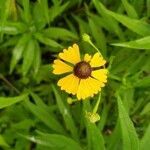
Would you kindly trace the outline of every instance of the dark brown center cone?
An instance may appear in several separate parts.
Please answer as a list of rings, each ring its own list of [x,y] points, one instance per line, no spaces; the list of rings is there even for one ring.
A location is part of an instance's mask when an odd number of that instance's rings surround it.
[[[74,76],[75,74],[78,78],[85,79],[89,77],[91,75],[92,69],[89,63],[85,62],[86,61],[82,61],[78,63],[77,63],[74,68]]]

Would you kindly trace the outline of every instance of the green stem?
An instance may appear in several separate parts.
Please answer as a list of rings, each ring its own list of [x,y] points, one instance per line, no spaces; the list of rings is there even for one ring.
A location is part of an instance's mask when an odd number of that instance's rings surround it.
[[[101,93],[99,93],[99,96],[97,101],[94,107],[93,112],[94,113],[96,113],[98,109],[100,103],[101,97]]]
[[[1,79],[10,87],[18,94],[20,94],[20,91],[9,82],[1,73],[0,75],[0,79]]]
[[[99,50],[93,43],[91,40],[89,35],[85,33],[84,35],[83,33],[83,39],[84,41],[89,43],[100,55],[102,58],[102,55]]]

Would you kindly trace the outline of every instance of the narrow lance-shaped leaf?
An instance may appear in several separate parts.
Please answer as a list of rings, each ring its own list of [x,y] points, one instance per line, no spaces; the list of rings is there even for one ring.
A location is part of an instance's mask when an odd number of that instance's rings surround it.
[[[34,104],[29,101],[29,100],[28,98],[26,102],[25,100],[25,106],[27,106],[34,115],[44,124],[51,129],[58,133],[65,134],[65,132],[62,126],[57,120],[53,114],[48,112],[48,111],[44,109],[40,106]],[[34,96],[33,98],[35,98]],[[35,100],[36,102],[36,99]]]
[[[91,112],[92,110],[91,111],[91,106],[89,101],[84,101],[83,104],[83,113],[84,111],[83,115],[84,113],[83,117],[86,128],[87,134],[87,138],[88,148],[91,150],[105,150],[104,140],[102,134],[101,130],[93,123],[92,124],[87,116],[86,118],[86,113],[84,112]]]
[[[134,32],[138,34],[143,36],[150,35],[150,25],[147,23],[141,20],[139,20],[127,17],[127,16],[116,13],[113,12],[105,8],[105,7],[102,3],[98,2],[97,1],[97,5],[107,14],[111,16],[119,22],[121,23],[128,28]],[[98,0],[93,0],[96,1]]]
[[[60,44],[53,40],[44,35],[45,34],[39,33],[37,33],[34,35],[37,40],[42,43],[49,46],[54,47],[62,48],[62,46]]]
[[[110,27],[108,28],[110,28],[112,32],[116,33],[117,36],[122,40],[124,40],[124,34],[123,34],[121,29],[119,25],[118,26],[118,22],[114,19],[106,12],[105,7],[100,3],[101,2],[97,0],[93,0],[93,2],[99,14],[104,18],[105,24],[108,24],[106,25]]]
[[[22,95],[14,97],[0,97],[0,109],[10,106],[16,103],[26,99],[27,98],[27,94],[22,94]]]
[[[66,3],[61,5],[59,4],[60,5],[55,5],[50,8],[49,11],[49,15],[48,13],[49,17],[49,23],[51,23],[57,16],[62,15],[62,13],[67,7],[69,3],[68,2]]]
[[[87,122],[87,128],[89,131],[88,130],[91,143],[91,146],[93,150],[105,150],[104,141],[103,137],[101,133],[101,132],[94,123]]]
[[[140,145],[140,149],[143,150],[149,150],[150,146],[150,141],[149,143],[150,135],[150,123],[146,131],[145,132],[145,133],[142,139],[141,140]]]
[[[137,19],[138,18],[138,14],[137,14],[135,9],[134,8],[128,1],[129,0],[122,0],[123,6],[124,6],[127,13],[129,17],[131,17]]]
[[[0,136],[0,146],[9,148],[9,146],[1,134]]]
[[[147,37],[142,38],[132,41],[120,43],[114,43],[111,45],[117,46],[130,48],[137,49],[141,49],[146,50],[144,49],[150,50],[150,36],[145,36]]]
[[[13,53],[10,65],[10,72],[11,74],[14,69],[19,60],[22,58],[23,52],[29,39],[30,39],[30,35],[26,34],[24,34],[19,40],[17,44],[13,50]]]
[[[33,62],[34,72],[36,75],[38,72],[39,68],[41,64],[41,52],[39,44],[35,39],[35,54]]]
[[[46,147],[50,149],[65,150],[82,150],[82,149],[79,144],[70,138],[62,135],[56,134],[51,134],[40,132],[38,130],[38,135],[36,136],[30,136],[20,135],[23,137],[33,142],[38,144],[39,145]]]
[[[60,95],[57,90],[55,86],[53,84],[52,88],[54,92],[58,106],[59,110],[61,113],[65,122],[66,126],[71,133],[73,137],[73,138],[77,140],[78,139],[77,130],[76,126],[75,125],[71,115],[68,109],[63,102],[63,100],[62,100]]]
[[[101,53],[105,56],[106,56],[106,41],[105,36],[101,28],[95,24],[93,20],[91,19],[93,18],[89,19],[89,25],[94,38],[96,42],[100,49]]]
[[[146,87],[150,87],[150,76],[146,76],[148,77],[145,77],[141,79],[138,80],[138,81],[133,84],[135,87],[142,87],[140,88],[144,87],[142,88]]]
[[[0,33],[4,33],[10,35],[17,35],[21,33],[23,34],[26,30],[27,28],[24,23],[20,22],[13,22],[8,21],[4,23],[6,24],[5,25],[4,27],[0,21]]]
[[[30,13],[31,15],[30,8],[30,1],[28,0],[22,0],[23,7],[24,9],[23,14],[24,12],[24,19],[27,23],[28,22],[31,20],[31,16]]]
[[[38,0],[38,1],[40,5],[40,9],[42,9],[41,13],[42,11],[43,13],[43,14],[48,24],[49,22],[49,11],[48,4],[48,0]]]
[[[9,16],[10,12],[10,6],[11,0],[7,0],[4,2],[3,13],[1,20],[1,27],[3,28],[5,25],[6,21]],[[2,41],[3,40],[3,36],[4,34],[3,29],[0,33],[0,37]]]
[[[125,108],[119,95],[117,95],[117,99],[118,107],[119,115],[120,125],[122,133],[123,146],[123,150],[139,150],[139,142],[134,126],[128,115],[128,114]]]
[[[72,39],[77,39],[77,36],[75,34],[68,30],[63,28],[57,27],[51,27],[49,28],[48,28],[44,30],[43,31],[44,34],[48,37],[55,39],[64,39],[68,40],[69,39],[70,41],[70,37]]]
[[[33,63],[34,58],[35,54],[35,43],[34,39],[30,39],[30,40],[27,44],[26,48],[23,55],[23,59],[22,72],[23,76],[25,76],[27,74]]]

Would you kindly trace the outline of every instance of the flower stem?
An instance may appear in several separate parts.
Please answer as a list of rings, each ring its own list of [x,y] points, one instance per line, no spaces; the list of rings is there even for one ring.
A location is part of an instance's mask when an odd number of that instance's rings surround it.
[[[20,94],[20,91],[13,85],[1,74],[0,75],[0,79],[2,80],[10,87],[18,94]]]
[[[100,103],[101,97],[101,93],[99,93],[99,96],[97,101],[94,107],[93,112],[94,113],[96,113],[98,109]]]
[[[83,39],[84,41],[89,43],[100,55],[102,58],[102,55],[99,49],[95,46],[91,40],[89,35],[85,33],[83,35]]]

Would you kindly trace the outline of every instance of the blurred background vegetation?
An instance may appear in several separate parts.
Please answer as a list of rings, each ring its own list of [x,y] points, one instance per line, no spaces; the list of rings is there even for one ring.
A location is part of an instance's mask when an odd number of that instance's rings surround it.
[[[150,0],[53,0],[0,0],[0,149],[9,150],[105,150],[149,150],[150,146],[150,70]],[[80,44],[81,53],[94,53],[94,49],[89,45],[81,40],[83,32],[89,34],[96,45],[100,49],[110,68],[109,73],[109,79],[107,85],[102,92],[101,104],[98,112],[102,119],[96,124],[89,123],[85,118],[84,114],[85,110],[90,111],[94,104],[98,96],[82,102],[77,102],[71,105],[67,104],[67,99],[72,97],[64,92],[60,91],[56,84],[58,77],[53,75],[51,65],[58,53],[64,48],[76,43]]]

